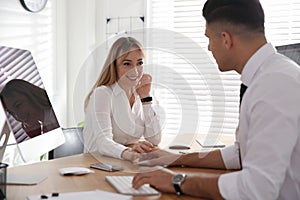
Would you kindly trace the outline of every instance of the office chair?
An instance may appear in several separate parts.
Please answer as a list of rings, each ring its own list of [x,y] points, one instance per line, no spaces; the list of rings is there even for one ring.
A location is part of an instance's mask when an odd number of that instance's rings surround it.
[[[65,143],[56,148],[49,152],[49,159],[54,159],[69,156],[78,154],[83,153],[84,149],[83,136],[83,127],[75,127],[73,128],[63,128],[63,133],[65,137]]]
[[[277,51],[282,54],[288,57],[293,60],[299,65],[300,65],[300,43],[293,43],[295,44],[290,44],[278,46],[276,46]]]

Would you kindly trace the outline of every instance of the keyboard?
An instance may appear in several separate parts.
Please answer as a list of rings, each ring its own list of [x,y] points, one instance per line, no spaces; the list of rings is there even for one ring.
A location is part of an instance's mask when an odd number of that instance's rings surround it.
[[[140,188],[136,190],[137,189],[132,188],[132,182],[133,176],[106,176],[106,181],[110,183],[118,192],[122,194],[133,195],[156,195],[160,194],[158,191],[148,185],[144,185],[140,187]]]

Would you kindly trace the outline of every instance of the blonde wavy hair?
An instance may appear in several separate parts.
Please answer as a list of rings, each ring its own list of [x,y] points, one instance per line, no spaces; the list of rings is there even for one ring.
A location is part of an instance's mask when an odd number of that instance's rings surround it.
[[[115,83],[118,79],[119,78],[117,74],[117,60],[120,58],[125,58],[128,54],[128,53],[134,49],[139,49],[142,53],[144,57],[145,55],[142,44],[134,38],[132,37],[122,37],[115,41],[110,50],[103,67],[101,72],[96,82],[93,86],[91,90],[88,94],[85,100],[84,107],[85,111],[87,107],[91,96],[95,89],[96,88],[102,85],[110,86],[111,85]]]

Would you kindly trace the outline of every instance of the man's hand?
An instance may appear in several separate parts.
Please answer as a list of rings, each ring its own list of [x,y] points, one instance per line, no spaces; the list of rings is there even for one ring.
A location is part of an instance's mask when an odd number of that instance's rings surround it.
[[[167,169],[160,167],[155,167],[153,168],[147,168],[142,171],[144,172],[138,173],[138,174],[134,176],[132,183],[132,187],[136,189],[140,188],[141,186],[145,184],[149,184],[153,187],[163,192],[174,193],[175,193],[175,190],[173,186],[172,179],[175,174],[175,173]]]
[[[182,155],[172,153],[167,151],[158,149],[149,153],[145,153],[141,154],[139,160],[138,164],[140,165],[147,166],[153,166],[158,165],[165,166],[176,165],[176,160]]]
[[[220,193],[218,186],[218,180],[221,174],[207,173],[202,172],[196,175],[189,175],[181,185],[181,189],[184,193],[192,196],[201,197],[207,199],[223,199]],[[143,171],[134,176],[132,183],[132,187],[136,189],[140,188],[143,184],[149,184],[156,189],[162,192],[172,193],[176,193],[173,183],[173,177],[175,176],[175,172],[165,168],[159,167],[149,167],[142,169]]]

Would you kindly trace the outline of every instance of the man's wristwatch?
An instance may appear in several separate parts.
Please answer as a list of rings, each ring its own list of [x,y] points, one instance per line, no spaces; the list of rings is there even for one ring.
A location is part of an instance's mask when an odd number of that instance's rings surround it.
[[[181,184],[185,181],[186,175],[187,174],[178,174],[174,176],[172,181],[177,195],[182,195],[183,193],[181,189]]]

